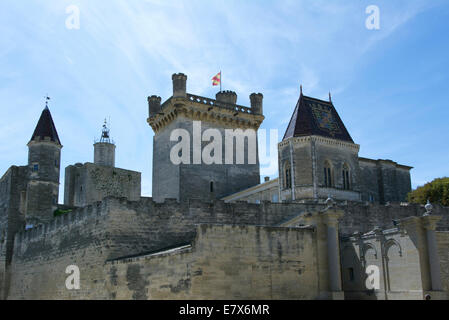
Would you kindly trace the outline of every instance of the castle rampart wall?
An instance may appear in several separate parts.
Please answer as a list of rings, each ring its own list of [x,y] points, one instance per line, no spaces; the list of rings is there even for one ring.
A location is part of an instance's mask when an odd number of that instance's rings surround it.
[[[12,267],[11,282],[8,299],[57,299],[106,298],[105,294],[103,276],[103,265],[108,256],[108,231],[107,227],[109,204],[105,202],[89,206],[55,218],[51,223],[33,228],[16,235]],[[65,285],[66,278],[70,275],[65,273],[66,268],[71,265],[77,265],[80,270],[80,280],[81,286],[80,290],[68,290]]]
[[[197,227],[196,237],[191,247],[184,247],[177,251],[168,252],[108,262],[106,266],[108,288],[112,298],[122,299],[315,299],[318,294],[318,281],[316,261],[316,249],[313,229],[300,229],[235,225],[201,225]]]
[[[321,210],[324,205],[293,203],[272,203],[250,204],[245,202],[227,203],[220,201],[207,202],[199,200],[193,200],[181,203],[168,199],[163,203],[156,203],[150,198],[142,198],[138,201],[129,201],[124,198],[115,198],[109,197],[103,201],[58,217],[50,224],[40,226],[16,235],[12,264],[11,287],[8,299],[45,299],[114,298],[107,289],[111,284],[104,272],[104,262],[126,257],[139,256],[192,242],[197,236],[198,224],[244,225],[261,226],[276,226],[302,213]],[[350,203],[339,206],[346,212],[340,224],[342,233],[351,233],[357,230],[364,232],[370,231],[376,226],[391,228],[392,220],[415,215],[422,215],[424,209],[418,205],[405,206],[393,205],[389,206],[371,205],[366,206]],[[65,272],[68,265],[78,265],[81,275],[81,290],[66,290],[65,281],[68,276]],[[434,214],[444,216],[439,226],[441,229],[448,228],[449,209],[434,205]],[[118,298],[129,294],[141,297],[140,293],[129,293],[140,289],[131,289],[125,293],[116,293]],[[141,273],[136,269],[142,266],[130,271],[138,277]],[[229,241],[233,241],[234,235],[228,233]],[[266,239],[262,243],[267,246],[270,241]]]

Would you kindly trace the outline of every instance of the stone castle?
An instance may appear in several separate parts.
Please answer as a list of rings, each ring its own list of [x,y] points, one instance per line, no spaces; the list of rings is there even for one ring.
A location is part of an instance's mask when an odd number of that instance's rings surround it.
[[[278,145],[278,178],[261,182],[257,147],[251,152],[251,146],[257,143],[257,131],[263,120],[263,94],[250,94],[250,107],[238,105],[236,92],[221,91],[212,99],[187,93],[187,75],[173,74],[173,95],[164,102],[156,95],[148,97],[149,116],[147,121],[153,130],[153,197],[141,197],[141,173],[115,167],[115,146],[105,122],[101,137],[94,145],[94,162],[70,165],[65,169],[64,204],[58,204],[61,152],[62,146],[48,106],[44,109],[29,143],[28,165],[11,166],[0,180],[0,299],[448,299],[449,284],[449,208],[428,204],[424,206],[406,203],[406,195],[411,190],[410,167],[388,160],[359,158],[359,145],[354,142],[332,103],[303,95],[302,91],[282,140]],[[80,288],[67,287],[68,265],[79,268]],[[219,137],[226,137],[225,144],[219,143]]]

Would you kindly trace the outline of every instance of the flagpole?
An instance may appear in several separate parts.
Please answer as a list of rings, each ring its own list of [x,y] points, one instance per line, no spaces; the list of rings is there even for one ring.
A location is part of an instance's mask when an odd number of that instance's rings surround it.
[[[220,93],[222,90],[222,72],[220,69]]]

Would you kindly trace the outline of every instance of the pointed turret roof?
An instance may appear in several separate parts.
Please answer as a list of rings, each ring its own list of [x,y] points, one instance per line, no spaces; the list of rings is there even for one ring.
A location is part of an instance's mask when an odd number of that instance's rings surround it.
[[[293,114],[283,138],[283,140],[292,137],[302,136],[317,135],[354,143],[351,137],[333,105],[332,101],[325,101],[306,96],[301,93]]]
[[[41,115],[30,141],[35,141],[44,140],[46,137],[55,142],[61,145],[58,135],[57,131],[55,126],[48,106],[46,106]]]

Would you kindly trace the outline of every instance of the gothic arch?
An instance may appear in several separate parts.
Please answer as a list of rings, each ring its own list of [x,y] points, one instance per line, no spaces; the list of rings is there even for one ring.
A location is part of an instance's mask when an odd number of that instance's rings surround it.
[[[283,165],[283,185],[284,189],[290,189],[292,186],[292,173],[290,161],[286,160]]]
[[[396,246],[398,250],[399,256],[402,257],[402,248],[400,244],[397,240],[393,239],[388,239],[384,244],[384,248],[385,256],[389,257],[389,252],[392,247]]]
[[[377,259],[378,257],[377,250],[375,246],[373,244],[369,243],[365,243],[362,248],[363,256],[364,260],[365,259],[367,254],[371,249],[374,253],[374,258]]]
[[[324,163],[323,167],[324,169],[324,186],[330,188],[334,186],[334,181],[333,168],[332,164],[330,160],[325,160]]]

